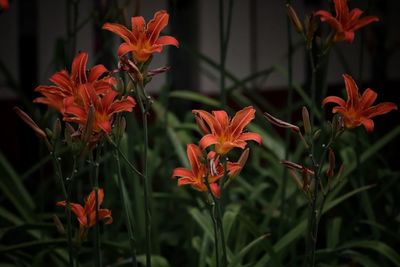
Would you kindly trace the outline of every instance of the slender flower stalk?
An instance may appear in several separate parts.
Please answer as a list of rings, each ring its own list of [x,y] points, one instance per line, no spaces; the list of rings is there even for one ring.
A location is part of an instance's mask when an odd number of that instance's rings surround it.
[[[74,253],[72,237],[72,233],[71,212],[71,205],[67,191],[62,173],[61,164],[60,166],[59,159],[60,159],[56,154],[55,147],[54,150],[50,152],[52,159],[53,165],[62,190],[63,197],[66,199],[66,205],[67,209],[65,210],[67,223],[67,241],[68,245],[69,261],[69,265],[70,267],[74,267]]]
[[[151,208],[150,204],[151,192],[150,188],[151,184],[151,180],[148,176],[148,117],[149,111],[151,104],[150,98],[146,94],[143,86],[139,81],[139,84],[129,72],[128,74],[131,80],[136,86],[136,95],[142,115],[143,131],[143,136],[144,140],[143,147],[143,158],[142,156],[143,164],[143,179],[145,210],[145,221],[146,243],[146,266],[151,267]]]
[[[214,193],[212,193],[212,188],[210,186],[208,179],[208,175],[207,173],[204,177],[204,182],[208,190],[208,192],[211,192],[210,194],[212,197],[212,202],[206,201],[206,203],[209,209],[211,219],[212,219],[214,231],[214,243],[216,262],[216,267],[220,267],[219,245],[219,237],[218,235],[219,229],[216,212],[216,203],[214,195]]]
[[[117,168],[118,184],[120,196],[121,201],[125,215],[126,224],[128,231],[129,238],[129,242],[131,247],[132,265],[134,267],[138,266],[137,265],[136,254],[136,243],[134,235],[134,230],[132,222],[132,218],[130,216],[128,210],[128,206],[126,202],[127,197],[125,193],[125,191],[123,187],[123,182],[121,170],[121,166],[120,162],[119,153],[117,149],[115,149],[114,152],[114,156],[116,163]]]
[[[228,5],[228,15],[227,26],[225,29],[224,16],[224,0],[219,0],[219,30],[220,52],[220,87],[221,101],[222,109],[226,108],[227,100],[227,93],[225,87],[225,78],[226,58],[228,47],[230,33],[232,14],[233,4],[233,0],[230,0]]]

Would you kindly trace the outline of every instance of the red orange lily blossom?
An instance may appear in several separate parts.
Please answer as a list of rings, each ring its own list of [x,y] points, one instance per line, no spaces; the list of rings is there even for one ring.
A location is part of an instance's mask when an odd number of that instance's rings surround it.
[[[59,111],[63,116],[65,121],[77,123],[81,127],[86,127],[90,109],[94,110],[93,119],[92,132],[96,134],[102,131],[108,134],[111,132],[111,126],[113,119],[113,114],[121,112],[131,112],[136,103],[134,99],[129,96],[120,100],[116,100],[118,93],[111,88],[115,82],[114,78],[107,76],[100,78],[109,71],[102,65],[97,65],[87,72],[86,67],[88,58],[88,54],[84,52],[80,52],[73,60],[71,74],[65,70],[55,73],[50,79],[56,86],[38,86],[35,90],[44,95],[35,99],[34,102],[45,104]]]
[[[172,36],[163,36],[159,37],[161,31],[168,25],[169,15],[164,9],[155,13],[154,18],[146,24],[144,19],[142,16],[132,17],[131,22],[132,30],[127,29],[125,26],[114,23],[106,23],[103,25],[103,29],[109,30],[122,38],[125,42],[120,45],[117,51],[119,58],[129,52],[133,52],[133,57],[139,62],[146,62],[153,53],[162,51],[164,45],[173,45],[177,47],[179,46],[179,42]]]
[[[373,106],[372,105],[375,101],[378,95],[378,94],[371,89],[370,88],[366,89],[362,95],[360,95],[357,85],[350,75],[344,74],[343,76],[348,99],[346,101],[339,97],[335,96],[328,96],[323,100],[322,105],[329,103],[333,103],[339,105],[332,108],[332,112],[341,114],[343,117],[344,126],[347,128],[354,128],[363,125],[368,132],[372,132],[374,128],[374,123],[372,119],[373,117],[384,114],[397,109],[397,105],[391,102],[386,102]]]
[[[214,151],[219,155],[225,155],[234,148],[239,148],[243,149],[247,146],[247,141],[252,140],[260,144],[261,144],[262,140],[259,134],[252,132],[244,132],[244,128],[255,118],[255,110],[251,105],[237,112],[231,120],[225,111],[221,110],[212,112],[212,114],[203,110],[195,110],[191,111],[195,114],[198,126],[205,135],[200,140],[199,145],[202,150],[214,144]]]
[[[355,31],[375,21],[379,21],[378,17],[374,16],[367,16],[360,18],[363,12],[363,11],[357,8],[353,9],[350,12],[347,4],[347,0],[333,0],[335,7],[336,14],[335,18],[330,12],[324,10],[320,10],[315,13],[316,16],[320,16],[321,21],[326,22],[333,28],[336,32],[333,38],[333,42],[347,41],[348,43],[352,43],[354,39]]]
[[[173,172],[172,177],[180,177],[178,180],[178,185],[181,186],[186,185],[190,185],[196,190],[202,192],[207,192],[208,190],[205,180],[207,175],[208,182],[213,195],[219,198],[220,196],[220,189],[218,183],[219,179],[224,176],[224,168],[222,164],[216,159],[212,156],[205,156],[197,145],[193,144],[189,144],[187,147],[187,154],[191,168],[192,169],[181,168],[175,168]],[[228,176],[235,175],[240,171],[243,166],[239,163],[234,163],[228,162],[227,165]]]
[[[132,97],[128,96],[127,98],[119,100],[114,100],[118,95],[117,91],[111,90],[108,91],[101,97],[97,94],[93,86],[89,85],[85,85],[80,87],[79,93],[82,100],[82,104],[78,104],[71,98],[66,99],[64,103],[66,104],[64,121],[74,122],[83,127],[86,127],[91,107],[94,112],[92,128],[92,133],[98,133],[102,131],[107,134],[111,133],[112,127],[113,116],[115,113],[126,112],[131,112],[136,103]]]
[[[79,52],[72,62],[71,74],[67,70],[63,70],[56,73],[49,78],[50,81],[56,85],[46,86],[40,85],[35,90],[43,95],[43,97],[39,97],[34,100],[35,103],[41,103],[53,108],[62,114],[64,114],[65,110],[64,100],[71,98],[77,103],[81,103],[80,88],[81,86],[91,84],[98,94],[103,94],[112,89],[112,85],[115,84],[115,79],[107,76],[100,78],[109,71],[104,66],[100,64],[87,71],[86,67],[88,59],[88,54],[85,52]]]
[[[80,204],[74,203],[70,203],[71,210],[76,216],[79,222],[81,230],[86,230],[93,226],[96,222],[96,208],[95,191],[93,190],[85,200],[85,205],[83,208]],[[104,192],[102,188],[98,188],[98,217],[99,221],[105,220],[105,224],[111,224],[113,220],[111,215],[111,211],[107,209],[100,209],[100,205],[102,204],[104,197]],[[66,201],[59,201],[55,205],[66,207]]]

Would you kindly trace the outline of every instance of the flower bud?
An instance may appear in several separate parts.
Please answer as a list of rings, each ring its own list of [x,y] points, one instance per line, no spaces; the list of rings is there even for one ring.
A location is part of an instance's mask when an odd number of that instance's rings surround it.
[[[306,107],[303,106],[302,110],[302,114],[304,129],[306,135],[307,135],[311,134],[312,130],[309,114],[309,113]]]
[[[47,139],[47,136],[45,132],[30,118],[30,116],[23,111],[17,107],[14,107],[14,110],[21,119],[34,131],[38,138],[43,139]]]
[[[286,5],[287,9],[287,12],[288,16],[291,21],[296,32],[301,33],[303,32],[303,28],[302,24],[295,11],[290,4],[288,4]]]
[[[277,126],[282,128],[286,128],[290,129],[295,132],[300,132],[300,130],[298,126],[294,125],[276,118],[270,114],[266,112],[264,112],[264,117],[271,123]]]

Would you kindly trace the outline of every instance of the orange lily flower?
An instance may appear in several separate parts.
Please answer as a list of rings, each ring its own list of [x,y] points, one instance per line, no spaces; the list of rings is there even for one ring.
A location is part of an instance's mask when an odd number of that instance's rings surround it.
[[[65,110],[64,100],[68,98],[73,98],[68,102],[74,102],[81,103],[80,88],[81,86],[90,84],[95,89],[96,93],[101,94],[106,92],[112,89],[112,85],[115,84],[114,78],[109,77],[99,78],[109,71],[101,64],[95,66],[87,72],[86,67],[88,59],[88,54],[85,52],[79,52],[72,62],[71,74],[67,70],[63,70],[52,75],[49,80],[56,85],[50,86],[39,86],[34,90],[41,93],[44,96],[36,98],[33,102],[36,103],[41,103],[53,108],[63,114],[64,114]]]
[[[143,16],[132,17],[131,21],[132,27],[131,31],[122,25],[114,23],[105,23],[102,28],[110,31],[121,37],[125,42],[120,45],[117,51],[119,58],[129,52],[132,52],[135,59],[139,62],[146,62],[153,53],[162,51],[164,45],[173,45],[177,47],[179,46],[179,42],[172,36],[163,36],[159,37],[161,31],[168,25],[169,15],[164,9],[160,11],[156,12],[153,19],[149,21],[146,26]]]
[[[252,140],[260,144],[261,144],[262,140],[259,134],[252,132],[243,132],[244,128],[254,119],[256,111],[251,105],[237,112],[231,120],[225,111],[221,110],[210,113],[202,110],[193,110],[192,112],[195,114],[197,123],[202,132],[207,135],[202,137],[199,143],[200,148],[203,149],[215,144],[215,152],[219,155],[227,154],[231,150],[236,147],[243,149],[247,146],[247,141]]]
[[[96,220],[96,210],[95,191],[93,190],[85,200],[85,206],[83,207],[79,204],[74,203],[70,203],[71,210],[76,216],[79,222],[81,229],[87,229],[91,227],[95,224]],[[104,193],[103,189],[99,188],[98,191],[98,217],[99,221],[105,220],[105,224],[111,224],[113,220],[111,215],[111,211],[107,209],[100,209],[100,205],[103,203]],[[66,201],[59,201],[55,205],[66,207],[67,204]]]
[[[0,10],[5,11],[7,11],[9,8],[9,1],[7,0],[0,0]]]
[[[320,16],[321,22],[326,22],[336,31],[335,35],[333,39],[334,42],[347,41],[348,43],[352,43],[354,39],[354,35],[355,31],[371,23],[379,20],[379,18],[375,16],[368,16],[361,18],[359,17],[362,15],[363,11],[357,8],[353,9],[350,12],[347,4],[347,0],[333,0],[335,5],[336,17],[335,17],[330,13],[324,10],[320,10],[315,13],[316,16]]]
[[[131,112],[136,103],[134,99],[129,96],[120,100],[114,100],[118,95],[117,91],[111,90],[107,91],[103,96],[99,96],[96,92],[93,86],[90,85],[80,86],[80,93],[82,101],[82,105],[76,104],[71,97],[64,100],[65,108],[65,114],[64,121],[74,122],[84,127],[87,123],[90,110],[94,109],[94,117],[92,126],[92,131],[95,133],[102,131],[108,134],[112,131],[113,114],[127,111],[125,112]]]
[[[377,97],[377,93],[370,88],[366,89],[362,95],[360,95],[357,85],[350,75],[344,74],[343,76],[348,97],[347,102],[341,98],[334,96],[329,96],[324,99],[322,103],[323,106],[328,103],[334,103],[338,105],[332,109],[332,113],[340,113],[343,117],[343,121],[346,128],[354,128],[363,125],[368,132],[372,132],[374,128],[374,123],[372,119],[373,117],[387,113],[393,110],[397,109],[397,105],[391,102],[386,102],[373,106],[372,105],[375,101]]]
[[[189,144],[187,147],[187,155],[192,169],[180,168],[175,168],[173,172],[172,177],[180,177],[178,180],[178,186],[190,185],[196,190],[202,192],[208,191],[207,187],[205,183],[205,178],[208,174],[208,182],[210,186],[212,192],[215,197],[220,197],[220,190],[217,181],[224,176],[224,168],[220,162],[216,159],[211,159],[209,164],[207,164],[207,160],[198,146],[194,144]],[[236,174],[241,167],[238,163],[232,163],[228,162],[227,167],[228,171],[228,175]]]

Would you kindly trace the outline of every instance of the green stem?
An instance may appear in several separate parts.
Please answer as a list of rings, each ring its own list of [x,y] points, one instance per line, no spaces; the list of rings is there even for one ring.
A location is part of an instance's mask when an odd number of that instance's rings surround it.
[[[225,30],[224,21],[224,0],[219,0],[219,30],[220,52],[220,68],[219,66],[220,74],[220,87],[221,101],[222,109],[225,109],[227,102],[227,92],[225,88],[225,80],[226,58],[228,45],[229,41],[231,24],[232,18],[233,0],[230,0],[228,5],[228,16],[227,27]]]
[[[128,203],[126,203],[127,195],[126,197],[125,192],[123,188],[123,183],[121,169],[119,154],[117,149],[115,149],[114,154],[115,159],[117,167],[118,180],[118,184],[121,201],[124,211],[126,219],[126,223],[128,230],[129,240],[131,248],[132,264],[132,266],[136,267],[137,266],[136,253],[136,247],[133,229],[133,225],[128,210]]]
[[[98,194],[99,184],[98,180],[99,172],[99,161],[101,153],[101,144],[98,150],[97,149],[96,158],[94,162],[93,161],[94,169],[94,180],[95,202],[95,226],[95,265],[96,267],[100,267],[102,266],[101,255],[101,250],[99,226],[99,209]]]
[[[312,50],[312,46],[311,46],[307,48],[308,52],[308,54],[311,70],[311,83],[310,87],[311,95],[311,117],[310,119],[312,127],[314,126],[314,121],[315,117],[314,114],[316,111],[316,70],[317,72],[316,65],[314,59],[313,51]]]
[[[149,110],[150,105],[150,101],[149,97],[145,93],[143,85],[138,83],[139,89],[143,94],[145,102],[143,102],[140,92],[136,90],[137,99],[141,110],[142,116],[144,134],[143,157],[143,182],[144,192],[145,214],[145,221],[146,243],[146,267],[151,267],[151,222],[150,199],[150,186],[148,174],[148,122],[147,118]],[[130,79],[135,83],[135,79],[129,74]]]
[[[66,211],[67,225],[67,234],[69,261],[69,265],[70,267],[74,267],[74,256],[72,240],[72,233],[71,212],[71,208],[69,196],[67,192],[62,173],[61,165],[60,164],[58,160],[62,158],[57,158],[56,152],[54,147],[53,151],[50,151],[54,168],[61,187],[63,196],[66,200],[66,208],[65,213]],[[52,145],[55,147],[56,143]]]
[[[319,161],[317,163],[313,155],[313,143],[310,149],[310,155],[313,167],[315,183],[314,181],[314,191],[312,197],[312,206],[311,213],[309,219],[310,224],[309,225],[309,243],[311,240],[311,249],[310,256],[308,260],[311,267],[315,267],[315,255],[317,240],[318,233],[319,221],[321,217],[321,213],[324,206],[327,192],[323,192],[323,198],[321,204],[320,202],[319,211],[317,208],[318,201],[318,197],[320,186],[322,186],[320,178],[322,167],[324,163],[326,156],[327,151],[334,141],[333,137],[334,133],[333,132],[328,144],[323,146],[323,150]]]
[[[209,203],[208,195],[207,198],[206,203],[209,208],[210,215],[213,222],[214,233],[214,237],[216,262],[216,267],[220,267],[220,261],[218,243],[219,245],[218,228],[218,224],[216,212],[216,205],[215,198],[211,190],[211,188],[208,181],[208,173],[205,177],[205,183],[207,187],[209,193],[210,193],[212,197],[212,201],[213,202]]]

